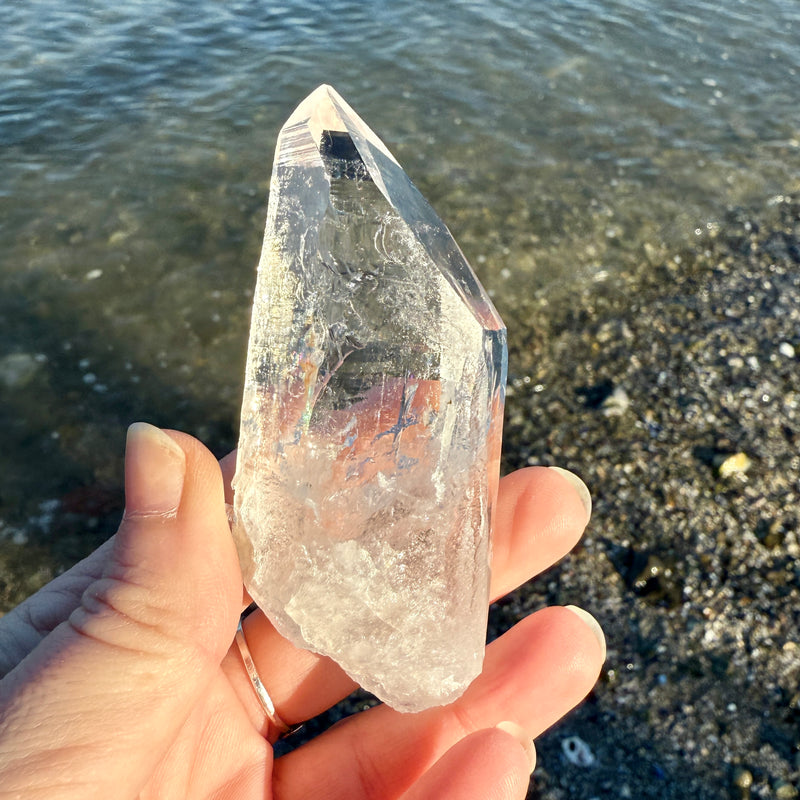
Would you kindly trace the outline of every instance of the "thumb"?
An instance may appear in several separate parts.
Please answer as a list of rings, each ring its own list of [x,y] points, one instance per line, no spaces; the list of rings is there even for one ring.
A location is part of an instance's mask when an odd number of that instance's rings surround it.
[[[125,465],[126,510],[102,577],[86,588],[79,607],[0,683],[0,786],[12,796],[76,798],[136,797],[218,669],[233,636],[241,598],[241,578],[225,514],[221,473],[211,453],[192,437],[140,423],[129,428]]]

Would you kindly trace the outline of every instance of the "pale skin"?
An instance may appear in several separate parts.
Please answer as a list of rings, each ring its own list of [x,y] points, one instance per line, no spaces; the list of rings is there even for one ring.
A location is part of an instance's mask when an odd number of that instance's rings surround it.
[[[33,800],[113,798],[299,800],[322,798],[349,800],[467,800],[522,800],[528,787],[532,750],[519,742],[539,735],[579,702],[594,685],[606,653],[601,633],[592,619],[565,607],[547,608],[530,615],[488,647],[483,672],[456,703],[417,714],[400,714],[384,706],[359,714],[284,757],[273,760],[270,730],[233,641],[239,615],[247,602],[224,508],[234,458],[218,463],[202,444],[186,434],[132,425],[126,452],[126,512],[117,535],[91,555],[0,620],[0,798]],[[528,468],[502,478],[495,516],[492,597],[499,598],[556,561],[573,547],[588,521],[589,511],[573,481],[554,469]],[[352,692],[354,684],[333,661],[294,647],[258,611],[246,618],[245,632],[257,669],[282,718],[292,726],[321,712]]]

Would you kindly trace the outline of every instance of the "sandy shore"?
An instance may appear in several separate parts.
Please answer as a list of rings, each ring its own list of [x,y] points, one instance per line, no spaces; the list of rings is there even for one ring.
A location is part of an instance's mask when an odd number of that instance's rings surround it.
[[[581,603],[601,620],[608,637],[608,660],[599,686],[586,703],[538,743],[539,763],[530,797],[550,800],[609,797],[658,798],[796,797],[800,775],[800,548],[798,533],[800,475],[800,201],[777,197],[759,216],[732,209],[723,224],[682,253],[647,252],[640,269],[612,284],[598,283],[577,296],[532,300],[523,322],[531,332],[523,342],[513,336],[506,436],[507,469],[533,464],[561,464],[580,474],[594,492],[595,514],[581,546],[553,571],[524,587],[493,611],[492,626],[500,632],[522,615],[547,603]],[[574,735],[586,741],[596,760],[592,767],[573,766],[564,756],[562,741]]]

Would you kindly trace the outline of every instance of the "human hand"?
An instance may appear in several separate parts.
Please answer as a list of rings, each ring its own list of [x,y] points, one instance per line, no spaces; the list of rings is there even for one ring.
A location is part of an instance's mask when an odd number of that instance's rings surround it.
[[[232,639],[246,600],[225,513],[223,476],[211,453],[188,435],[136,424],[129,433],[126,460],[126,512],[118,533],[104,546],[0,620],[0,784],[0,798],[182,798],[330,798],[481,799],[506,800],[524,797],[531,763],[513,735],[495,725],[508,719],[534,738],[583,698],[595,681],[606,650],[597,624],[566,608],[547,608],[526,618],[488,647],[484,670],[459,701],[417,714],[400,714],[382,705],[356,716],[273,762],[271,731]],[[492,596],[498,598],[555,561],[575,544],[589,515],[577,490],[556,469],[530,468],[502,478],[495,516]],[[295,725],[325,710],[352,691],[354,684],[333,661],[292,646],[258,610],[245,619],[246,636],[257,668],[283,720]],[[227,458],[221,468],[230,476],[234,460]]]

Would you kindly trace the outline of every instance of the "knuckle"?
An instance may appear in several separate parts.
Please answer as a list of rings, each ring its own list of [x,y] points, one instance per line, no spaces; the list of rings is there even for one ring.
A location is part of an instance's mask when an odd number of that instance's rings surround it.
[[[117,578],[105,577],[93,582],[83,593],[80,604],[71,614],[68,621],[71,627],[80,635],[118,648],[157,652],[164,651],[167,646],[173,652],[177,640],[174,620],[158,593],[148,587]]]

